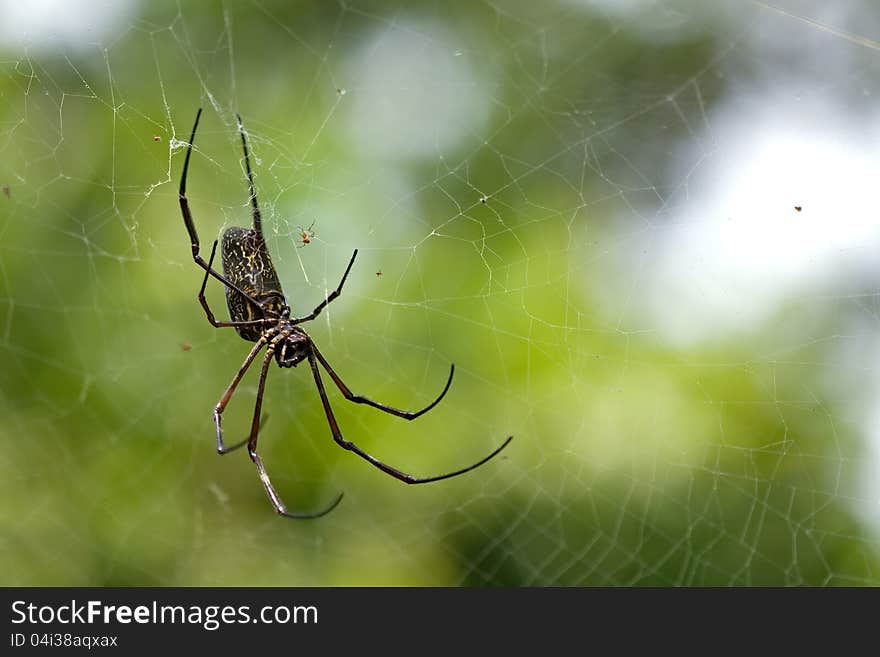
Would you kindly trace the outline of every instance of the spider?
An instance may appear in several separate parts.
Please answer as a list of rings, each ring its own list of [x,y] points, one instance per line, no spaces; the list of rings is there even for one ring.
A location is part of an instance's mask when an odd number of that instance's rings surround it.
[[[303,229],[302,226],[297,226],[300,233],[300,243],[296,248],[301,248],[309,244],[314,236],[315,238],[315,233],[313,229],[315,222],[314,220],[307,229]]]
[[[240,116],[235,114],[243,148],[253,223],[253,228],[230,227],[223,233],[221,248],[223,275],[212,268],[219,240],[214,240],[209,261],[200,256],[200,243],[186,194],[187,173],[193,144],[202,109],[197,112],[185,157],[179,191],[179,201],[185,226],[190,238],[193,261],[206,272],[197,297],[209,322],[215,328],[233,327],[242,339],[255,343],[215,407],[213,413],[216,435],[216,449],[221,456],[245,445],[271,503],[277,513],[290,518],[317,518],[330,512],[342,500],[342,492],[326,508],[310,513],[289,512],[273,485],[256,447],[261,420],[261,410],[268,371],[273,357],[279,367],[290,368],[307,359],[334,442],[356,454],[383,472],[407,484],[422,484],[458,476],[481,466],[502,451],[512,439],[512,435],[487,456],[469,466],[437,476],[417,477],[386,464],[343,437],[330,405],[319,368],[323,367],[347,401],[366,405],[407,420],[413,420],[435,407],[449,391],[454,372],[453,364],[444,388],[436,399],[419,411],[406,411],[374,401],[351,391],[320,352],[309,335],[299,325],[315,319],[325,307],[339,296],[358,253],[355,249],[337,287],[306,316],[293,317],[272,263],[262,231],[261,219],[250,165],[246,135]],[[242,378],[265,347],[249,436],[237,444],[227,445],[224,440],[221,422],[222,415]],[[209,275],[223,284],[231,321],[217,321],[206,300],[205,291]]]

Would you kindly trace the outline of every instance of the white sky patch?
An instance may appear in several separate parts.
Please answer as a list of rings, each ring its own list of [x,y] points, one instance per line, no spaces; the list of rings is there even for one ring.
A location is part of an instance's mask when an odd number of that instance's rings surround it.
[[[646,273],[644,308],[652,315],[652,324],[670,341],[684,346],[753,329],[796,295],[820,290],[853,272],[852,266],[867,267],[880,258],[880,212],[878,208],[880,161],[876,139],[852,129],[866,124],[841,115],[838,122],[828,122],[828,112],[816,112],[816,121],[793,121],[782,108],[773,113],[773,103],[762,103],[761,114],[750,114],[737,107],[710,121],[717,148],[686,181],[688,198],[677,206],[680,212],[666,225],[652,231],[650,253],[638,268]]]
[[[17,49],[23,47],[31,51],[51,51],[69,47],[77,48],[104,42],[129,19],[139,4],[138,0],[0,0],[0,47]]]
[[[482,134],[489,116],[490,104],[486,85],[471,62],[471,57],[458,46],[454,37],[442,24],[433,21],[417,22],[401,21],[390,28],[386,27],[369,35],[359,47],[354,48],[347,68],[346,85],[352,105],[349,115],[350,140],[370,155],[386,158],[429,158],[433,160],[460,145],[468,135]]]

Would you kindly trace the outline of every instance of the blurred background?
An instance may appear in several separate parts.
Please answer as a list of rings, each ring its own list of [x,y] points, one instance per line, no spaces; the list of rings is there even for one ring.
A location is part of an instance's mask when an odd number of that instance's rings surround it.
[[[880,585],[880,211],[880,17],[873,2],[568,0],[540,3],[101,2],[0,2],[0,551],[1,585],[540,585]],[[176,197],[186,144],[198,107],[204,108],[189,173],[189,198],[205,254],[225,228],[251,222],[235,111],[246,125],[266,237],[294,314],[306,314],[336,286],[354,247],[361,250],[341,297],[305,328],[353,391],[399,407],[418,409],[439,394],[452,362],[457,372],[446,399],[412,424],[347,401],[328,388],[344,436],[385,461],[420,476],[443,473],[479,460],[511,434],[515,439],[500,456],[460,479],[407,487],[334,444],[308,368],[269,371],[260,448],[274,482],[291,511],[316,511],[344,490],[341,506],[318,521],[277,518],[245,452],[217,456],[210,413],[251,347],[231,330],[210,327],[196,298],[203,273],[193,264]],[[257,367],[246,377],[223,418],[229,440],[247,435],[256,392]],[[219,319],[227,317],[222,287],[212,281],[207,296]]]

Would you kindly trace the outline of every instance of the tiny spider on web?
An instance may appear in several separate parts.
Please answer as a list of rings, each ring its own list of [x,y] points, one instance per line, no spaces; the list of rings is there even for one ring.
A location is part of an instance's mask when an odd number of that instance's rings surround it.
[[[289,368],[307,360],[334,441],[343,448],[353,452],[383,472],[407,484],[420,484],[451,478],[478,468],[502,451],[513,438],[508,437],[490,453],[472,465],[437,476],[417,477],[393,467],[374,457],[343,436],[331,407],[320,372],[322,367],[347,401],[365,405],[407,420],[413,420],[431,410],[443,399],[450,387],[454,372],[454,364],[440,396],[419,411],[405,411],[370,399],[352,392],[317,348],[311,337],[299,325],[315,319],[327,305],[339,297],[359,251],[354,251],[337,287],[307,315],[293,318],[263,237],[261,219],[249,159],[246,135],[240,116],[236,115],[244,153],[253,227],[249,229],[233,226],[223,232],[221,248],[223,275],[212,268],[219,240],[214,241],[208,262],[200,255],[200,243],[186,194],[186,182],[192,147],[202,110],[199,108],[186,152],[179,190],[179,201],[184,223],[190,239],[192,259],[205,273],[197,296],[210,324],[216,328],[233,327],[243,340],[255,343],[214,408],[213,414],[218,454],[225,454],[245,445],[271,503],[277,513],[290,518],[317,518],[331,511],[342,499],[342,492],[326,507],[316,512],[296,513],[288,511],[272,483],[257,449],[263,399],[268,372],[273,358],[279,367]],[[250,430],[247,438],[230,446],[224,440],[220,419],[242,378],[264,348]],[[209,275],[224,285],[230,321],[217,321],[204,296]]]
[[[301,248],[309,244],[316,234],[313,228],[315,224],[315,221],[313,221],[308,228],[304,229],[300,226],[296,226],[300,234],[300,244],[297,245],[297,248]]]

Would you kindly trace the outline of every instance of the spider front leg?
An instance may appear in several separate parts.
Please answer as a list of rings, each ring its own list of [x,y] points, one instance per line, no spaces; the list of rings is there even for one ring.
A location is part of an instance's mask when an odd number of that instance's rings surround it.
[[[186,194],[186,185],[188,173],[188,168],[197,127],[202,110],[200,107],[197,114],[186,153],[179,191],[179,201],[186,229],[190,237],[193,261],[206,271],[206,278],[209,274],[228,287],[236,291],[249,301],[261,307],[260,303],[255,300],[221,274],[212,268],[210,264],[205,262],[200,253],[200,244],[197,232],[189,206]]]

